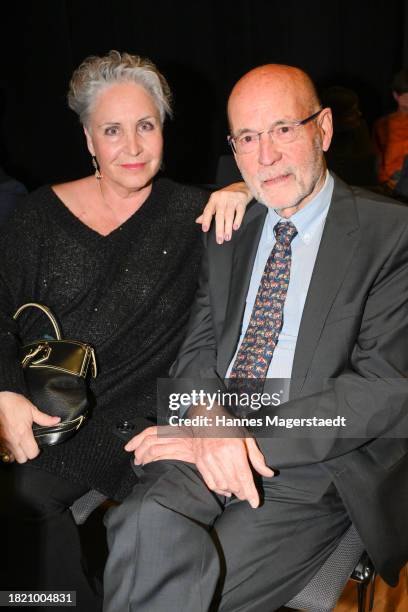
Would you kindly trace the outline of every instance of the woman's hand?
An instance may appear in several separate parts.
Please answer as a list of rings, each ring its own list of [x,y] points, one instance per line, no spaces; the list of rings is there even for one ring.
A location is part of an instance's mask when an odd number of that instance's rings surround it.
[[[251,200],[252,196],[248,188],[244,182],[238,182],[216,191],[211,195],[207,204],[202,214],[196,219],[196,223],[201,223],[203,232],[209,231],[213,215],[215,215],[216,231],[216,238],[218,245],[231,239],[233,229],[237,230],[240,226],[245,213],[246,207]]]
[[[8,462],[15,460],[19,463],[25,463],[27,460],[35,458],[39,453],[39,448],[33,434],[32,427],[33,423],[43,426],[51,426],[60,423],[60,417],[52,417],[40,411],[26,398],[20,394],[9,392],[0,392],[0,445],[3,457],[9,456]],[[3,461],[8,461],[4,457]]]

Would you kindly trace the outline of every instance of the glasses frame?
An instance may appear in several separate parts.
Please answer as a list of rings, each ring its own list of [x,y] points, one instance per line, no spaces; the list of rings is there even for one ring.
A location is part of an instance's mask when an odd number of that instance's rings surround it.
[[[314,119],[318,117],[318,116],[325,108],[321,108],[311,115],[304,119],[295,121],[288,121],[287,123],[294,127],[299,127],[305,125]],[[227,135],[227,141],[231,148],[234,153],[240,155],[237,153],[235,141],[236,137],[231,135]],[[254,133],[258,136],[258,147],[259,145],[260,136],[265,133],[269,133],[274,130],[278,126],[274,126],[272,129],[259,132]]]

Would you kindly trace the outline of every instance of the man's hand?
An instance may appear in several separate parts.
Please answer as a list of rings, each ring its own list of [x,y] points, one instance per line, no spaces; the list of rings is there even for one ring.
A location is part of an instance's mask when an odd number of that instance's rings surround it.
[[[254,509],[260,504],[259,494],[255,485],[250,465],[261,475],[267,477],[271,477],[275,474],[266,464],[262,454],[253,438],[213,438],[203,437],[194,439],[195,463],[209,489],[218,492],[230,492],[241,500],[247,500]]]
[[[194,455],[192,451],[192,437],[191,430],[183,427],[163,426],[152,426],[144,430],[139,434],[135,436],[125,445],[124,449],[129,452],[134,452],[135,459],[134,463],[138,465],[166,459],[174,459],[194,463]]]
[[[9,451],[11,460],[15,459],[19,463],[25,463],[27,460],[35,458],[39,453],[39,448],[35,440],[32,429],[33,423],[43,426],[51,426],[60,423],[60,417],[52,417],[38,410],[30,401],[20,394],[9,392],[0,392],[0,446]]]
[[[247,500],[254,509],[260,504],[259,495],[255,485],[250,465],[261,475],[267,477],[271,477],[275,474],[266,464],[262,454],[253,438],[242,437],[242,430],[237,431],[241,436],[236,438],[232,437],[224,438],[207,436],[219,434],[221,430],[204,432],[203,428],[191,428],[166,426],[148,428],[130,440],[125,447],[125,451],[134,452],[135,458],[135,464],[146,464],[153,461],[173,459],[194,463],[201,474],[208,488],[221,495],[228,496],[234,495],[241,500]]]
[[[203,232],[209,231],[213,215],[215,215],[216,229],[216,239],[218,244],[222,244],[226,240],[230,240],[232,235],[232,229],[236,230],[240,227],[247,205],[251,201],[252,196],[248,188],[244,182],[239,182],[230,185],[213,193],[212,194],[202,214],[196,219],[196,223],[201,223]]]

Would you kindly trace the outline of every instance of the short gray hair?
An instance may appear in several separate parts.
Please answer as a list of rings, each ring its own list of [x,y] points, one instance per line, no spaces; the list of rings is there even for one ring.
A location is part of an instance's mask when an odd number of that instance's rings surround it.
[[[166,116],[172,114],[171,104],[172,98],[170,88],[165,78],[149,59],[138,56],[111,50],[106,56],[91,56],[86,58],[74,72],[70,82],[67,98],[69,107],[77,113],[82,124],[87,126],[93,105],[99,93],[108,86],[124,82],[133,82],[144,87],[152,97],[158,109],[162,125]]]

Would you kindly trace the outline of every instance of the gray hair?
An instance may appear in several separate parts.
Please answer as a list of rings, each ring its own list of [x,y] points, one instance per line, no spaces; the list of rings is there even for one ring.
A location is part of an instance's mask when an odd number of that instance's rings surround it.
[[[162,125],[166,116],[172,116],[171,103],[172,98],[170,88],[165,78],[149,59],[138,56],[111,50],[106,56],[91,56],[86,58],[74,72],[70,82],[67,98],[69,107],[77,113],[82,124],[86,126],[89,122],[92,107],[99,93],[108,86],[118,83],[127,82],[133,82],[144,87],[152,97],[158,109]]]

